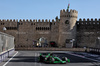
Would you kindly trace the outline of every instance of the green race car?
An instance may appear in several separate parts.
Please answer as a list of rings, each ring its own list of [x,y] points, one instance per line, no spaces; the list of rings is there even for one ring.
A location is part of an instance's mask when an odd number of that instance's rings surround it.
[[[40,53],[39,60],[39,62],[52,63],[65,63],[70,62],[69,58],[68,60],[67,57],[63,57],[61,58],[54,54],[50,53]]]

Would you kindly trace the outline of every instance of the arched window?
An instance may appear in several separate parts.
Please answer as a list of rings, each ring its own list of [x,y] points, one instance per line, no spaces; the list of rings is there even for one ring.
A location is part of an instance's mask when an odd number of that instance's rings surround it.
[[[13,28],[10,27],[9,29],[11,30]]]
[[[55,26],[55,23],[54,24]]]
[[[4,26],[4,23],[3,24]]]
[[[42,29],[43,31],[43,26]]]
[[[48,29],[49,31],[49,26]]]
[[[36,29],[39,30],[39,27]]]
[[[14,29],[17,29],[15,26]]]
[[[12,31],[14,28],[15,27],[11,27]]]
[[[47,26],[46,29],[47,31]]]
[[[37,26],[36,29],[37,31]]]
[[[41,31],[41,26],[40,29]]]
[[[69,24],[69,20],[67,20],[66,19],[65,24]]]
[[[45,26],[43,29],[45,30]]]

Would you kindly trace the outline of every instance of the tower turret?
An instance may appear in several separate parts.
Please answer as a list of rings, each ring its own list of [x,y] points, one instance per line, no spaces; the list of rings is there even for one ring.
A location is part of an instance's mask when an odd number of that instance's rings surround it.
[[[78,11],[74,10],[71,9],[70,12],[67,8],[67,10],[64,9],[60,11],[60,17],[59,30],[59,41],[58,42],[60,46],[64,46],[68,43],[72,43],[69,41],[73,41],[74,40],[75,42],[76,34],[76,23],[78,15]]]

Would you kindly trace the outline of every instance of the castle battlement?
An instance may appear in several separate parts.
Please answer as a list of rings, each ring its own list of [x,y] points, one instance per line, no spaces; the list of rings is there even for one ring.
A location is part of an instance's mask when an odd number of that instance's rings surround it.
[[[76,22],[77,25],[100,25],[100,18],[99,21],[96,17],[93,21],[93,18],[89,19],[90,18],[84,19],[86,18],[81,19],[80,17],[79,21]]]
[[[34,20],[30,19],[31,20],[26,19],[22,19],[18,20],[17,18],[17,20],[13,19],[9,19],[5,20],[6,19],[0,19],[0,22],[56,22],[54,19],[50,20],[51,19],[47,20],[49,19],[43,20],[45,19],[40,20],[39,18],[39,20],[35,19]]]
[[[78,11],[74,10],[71,9],[70,11],[68,10],[62,9],[64,10],[60,10],[60,13],[78,13]]]
[[[0,18],[0,22],[5,22],[6,20],[5,19],[1,20]]]
[[[30,20],[26,19],[27,20],[23,19],[24,20],[20,19],[19,22],[32,22],[31,18]]]
[[[26,19],[25,21],[25,19],[21,20],[20,18],[19,22],[42,22],[40,23],[45,22],[51,22],[49,18],[49,21],[48,19],[44,20],[45,19],[40,20],[39,18],[39,20],[35,19],[34,20],[30,19],[31,20]],[[52,22],[56,22],[53,18],[52,21]]]
[[[10,19],[6,19],[8,20],[3,19],[1,20],[0,18],[0,22],[18,22],[18,20],[12,19],[14,20]]]
[[[49,19],[50,20],[47,19],[43,20],[45,19],[40,20],[39,18],[39,20],[35,20],[32,22],[42,22],[40,23],[44,22],[56,22],[53,18],[52,21]]]
[[[70,9],[72,10],[68,11],[70,10],[67,10],[64,9],[60,11],[60,17],[70,17],[68,18],[72,17],[77,18],[78,14],[78,11]]]
[[[80,17],[79,22],[84,21],[95,21],[95,22],[100,21],[100,19],[95,18],[94,20],[92,19],[94,18],[88,19],[90,18],[84,19],[86,18],[81,19]]]

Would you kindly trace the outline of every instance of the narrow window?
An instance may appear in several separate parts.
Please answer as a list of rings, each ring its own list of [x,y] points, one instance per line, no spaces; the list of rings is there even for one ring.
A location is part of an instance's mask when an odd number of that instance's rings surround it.
[[[44,29],[45,31],[45,26]]]
[[[47,26],[46,29],[47,31]]]
[[[42,29],[43,31],[43,26]]]
[[[37,26],[36,29],[37,31]]]
[[[41,31],[41,26],[40,29]]]
[[[48,29],[49,31],[49,26]]]
[[[36,29],[39,30],[39,27]]]
[[[4,26],[4,23],[3,24]]]
[[[54,24],[55,26],[55,23]]]

